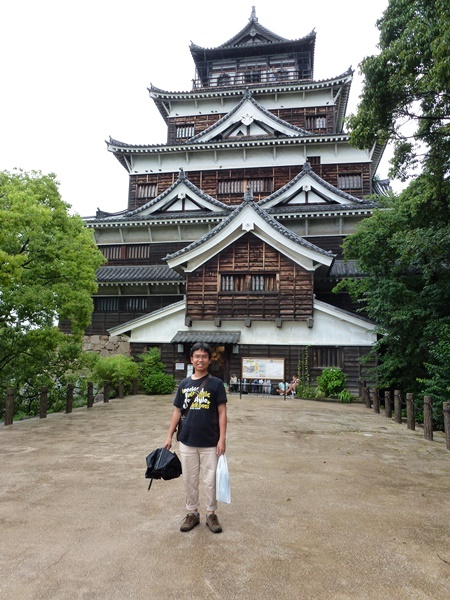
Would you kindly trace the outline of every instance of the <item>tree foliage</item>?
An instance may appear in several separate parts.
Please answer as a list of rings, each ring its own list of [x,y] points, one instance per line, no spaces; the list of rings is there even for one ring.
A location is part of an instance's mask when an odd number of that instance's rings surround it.
[[[95,245],[92,235],[78,215],[72,216],[68,213],[69,206],[61,200],[54,174],[44,175],[38,172],[0,172],[0,397],[4,396],[6,386],[13,386],[21,396],[35,396],[41,385],[52,386],[79,356],[81,338],[90,321],[93,307],[91,295],[96,291],[95,271],[105,260]],[[64,335],[56,324],[66,318],[71,324],[71,334]]]
[[[388,7],[377,23],[380,34],[378,55],[365,58],[360,66],[365,82],[357,114],[349,117],[352,143],[361,148],[371,147],[376,139],[383,144],[391,140],[396,144],[390,175],[404,180],[421,165],[439,176],[449,176],[450,138],[450,3],[446,0],[390,0]]]
[[[365,81],[357,114],[350,117],[352,144],[368,148],[377,140],[383,144],[392,138],[396,145],[391,174],[404,180],[413,173],[414,177],[400,196],[388,198],[384,208],[360,224],[357,232],[345,240],[344,249],[346,259],[356,259],[365,277],[341,284],[340,288],[348,288],[369,316],[379,324],[380,337],[377,346],[380,361],[377,371],[380,386],[393,386],[421,395],[427,390],[445,388],[443,381],[450,381],[450,366],[448,361],[436,370],[436,357],[444,355],[443,335],[450,323],[450,61],[450,3],[446,0],[390,0],[388,7],[377,24],[380,31],[379,55],[366,58],[360,65]],[[440,425],[439,405],[435,413],[435,424]],[[440,382],[431,383],[434,375],[439,375]]]

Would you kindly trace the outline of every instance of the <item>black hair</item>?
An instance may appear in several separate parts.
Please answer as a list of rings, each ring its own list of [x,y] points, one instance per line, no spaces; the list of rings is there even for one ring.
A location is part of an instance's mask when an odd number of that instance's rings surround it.
[[[202,342],[197,342],[191,347],[190,352],[190,357],[192,357],[194,352],[200,350],[202,350],[207,353],[210,359],[211,359],[212,355],[212,350],[209,344]]]

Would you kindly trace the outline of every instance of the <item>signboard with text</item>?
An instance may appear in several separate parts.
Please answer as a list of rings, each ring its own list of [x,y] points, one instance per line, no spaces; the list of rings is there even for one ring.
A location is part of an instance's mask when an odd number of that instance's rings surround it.
[[[255,380],[253,379],[279,380],[284,381],[284,359],[264,358],[242,358],[242,379],[248,379]]]

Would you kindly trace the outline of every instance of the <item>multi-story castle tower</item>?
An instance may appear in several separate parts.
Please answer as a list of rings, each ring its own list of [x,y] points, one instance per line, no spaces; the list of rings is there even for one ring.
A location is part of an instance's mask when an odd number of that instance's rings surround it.
[[[99,290],[89,334],[128,335],[134,354],[158,345],[164,361],[179,378],[184,375],[192,342],[207,341],[214,347],[213,372],[228,381],[232,374],[240,375],[243,358],[259,357],[285,359],[286,375],[295,373],[303,349],[308,348],[312,374],[327,366],[340,366],[349,374],[350,387],[355,390],[360,374],[359,359],[375,341],[374,325],[355,313],[347,296],[330,292],[339,279],[354,274],[354,265],[342,262],[341,242],[375,206],[364,198],[375,192],[373,179],[384,149],[380,145],[363,151],[351,147],[343,125],[353,73],[349,70],[328,80],[314,81],[315,31],[298,40],[287,40],[261,26],[253,9],[248,24],[230,40],[214,49],[190,45],[196,71],[191,91],[168,92],[151,85],[149,93],[167,125],[167,144],[135,145],[110,139],[107,146],[129,174],[128,209],[116,214],[100,211],[86,222],[95,231],[95,240],[109,262],[98,271]]]

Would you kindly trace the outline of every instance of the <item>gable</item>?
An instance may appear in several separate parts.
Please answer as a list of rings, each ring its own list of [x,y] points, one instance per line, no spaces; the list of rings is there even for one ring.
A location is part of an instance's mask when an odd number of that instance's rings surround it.
[[[308,271],[313,271],[322,265],[330,266],[334,259],[334,255],[301,238],[278,222],[253,202],[252,197],[246,194],[243,202],[229,217],[203,237],[176,253],[165,257],[168,264],[171,268],[180,268],[187,272],[193,272],[212,257],[218,254],[248,232],[252,232],[256,236]]]
[[[189,181],[181,168],[178,180],[166,190],[155,198],[141,207],[127,214],[127,217],[134,216],[144,217],[149,215],[191,212],[208,212],[217,213],[230,212],[230,208],[221,202],[203,192]]]
[[[306,162],[301,172],[294,178],[284,186],[266,198],[261,201],[257,204],[265,209],[269,209],[278,206],[287,206],[325,204],[353,205],[358,204],[372,204],[351,195],[333,186],[321,178],[313,172],[310,164]]]
[[[185,143],[216,141],[223,141],[229,139],[238,139],[241,137],[259,137],[263,136],[274,137],[302,137],[312,135],[304,129],[294,126],[272,114],[252,97],[250,91],[246,90],[243,99],[226,115],[210,127],[190,139]]]

